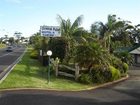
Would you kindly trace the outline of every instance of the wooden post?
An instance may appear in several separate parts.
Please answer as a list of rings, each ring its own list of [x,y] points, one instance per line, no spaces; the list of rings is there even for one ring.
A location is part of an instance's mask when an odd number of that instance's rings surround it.
[[[57,78],[58,74],[58,64],[56,64],[55,67],[55,75]]]
[[[79,68],[78,63],[75,63],[75,80],[78,80],[79,74]]]

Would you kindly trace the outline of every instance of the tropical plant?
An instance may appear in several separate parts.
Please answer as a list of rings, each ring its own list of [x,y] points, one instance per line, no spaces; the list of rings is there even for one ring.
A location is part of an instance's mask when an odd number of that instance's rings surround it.
[[[124,22],[120,20],[118,21],[117,22],[116,15],[108,15],[107,22],[105,25],[103,22],[95,22],[95,23],[91,25],[91,32],[95,34],[100,38],[98,39],[102,39],[103,41],[103,45],[106,49],[107,47],[109,51],[110,49],[111,37],[116,30],[121,27],[123,27]]]
[[[131,42],[132,38],[132,31],[130,31],[134,29],[134,27],[128,23],[132,23],[128,21],[124,21],[123,27],[118,28],[113,35],[112,40],[114,42],[118,41],[121,42],[121,46],[118,45],[118,47],[127,47],[132,45],[134,43]]]
[[[78,63],[80,67],[84,67],[88,68],[89,71],[91,67],[92,69],[92,66],[96,64],[109,65],[108,59],[109,55],[107,51],[103,49],[101,45],[99,43],[95,42],[89,42],[91,43],[82,44],[78,46],[77,46],[75,54],[75,62],[76,62]]]
[[[59,14],[58,16],[58,20],[60,24],[61,29],[61,33],[62,37],[66,38],[68,41],[68,51],[67,55],[65,59],[66,62],[68,63],[70,59],[73,55],[76,44],[77,45],[76,41],[76,37],[81,35],[83,31],[83,28],[81,27],[80,26],[82,22],[83,15],[80,16],[76,18],[76,19],[73,23],[69,20],[71,19],[64,20]]]

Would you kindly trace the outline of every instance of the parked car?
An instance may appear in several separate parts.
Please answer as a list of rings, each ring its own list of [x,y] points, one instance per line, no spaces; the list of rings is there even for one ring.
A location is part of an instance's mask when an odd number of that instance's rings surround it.
[[[7,52],[12,52],[13,51],[13,47],[12,46],[8,46],[6,49]]]

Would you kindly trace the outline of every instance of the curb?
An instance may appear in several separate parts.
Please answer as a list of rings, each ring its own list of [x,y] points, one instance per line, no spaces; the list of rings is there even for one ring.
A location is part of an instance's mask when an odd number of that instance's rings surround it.
[[[101,88],[102,88],[116,84],[124,81],[128,79],[129,77],[129,75],[127,75],[127,76],[115,81],[106,83],[92,87],[84,89],[76,90],[69,90],[71,91],[67,90],[62,90],[52,89],[48,89],[34,88],[20,88],[6,89],[1,89],[0,92],[12,92],[16,91],[14,92],[19,91],[49,91],[62,92],[74,92],[87,91],[96,89]]]

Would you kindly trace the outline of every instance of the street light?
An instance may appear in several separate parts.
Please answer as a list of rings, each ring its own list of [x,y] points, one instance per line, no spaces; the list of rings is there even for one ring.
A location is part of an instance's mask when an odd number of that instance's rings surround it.
[[[52,55],[52,51],[50,50],[47,51],[48,59],[48,84],[50,81],[50,56]]]

